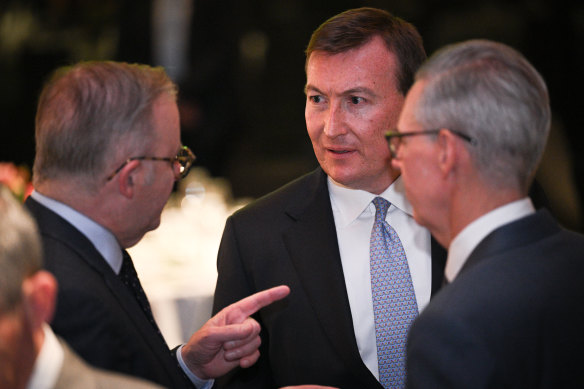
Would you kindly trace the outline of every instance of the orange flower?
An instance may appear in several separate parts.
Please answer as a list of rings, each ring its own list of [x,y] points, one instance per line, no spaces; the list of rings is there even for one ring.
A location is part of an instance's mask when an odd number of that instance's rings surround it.
[[[30,182],[30,173],[28,168],[24,166],[17,166],[10,162],[0,162],[0,183],[8,187],[11,191],[19,200],[24,201],[32,191],[32,185]]]

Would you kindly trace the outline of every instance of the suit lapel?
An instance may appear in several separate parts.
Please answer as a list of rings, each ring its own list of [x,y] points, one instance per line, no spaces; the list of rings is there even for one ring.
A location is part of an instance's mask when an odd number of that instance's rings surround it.
[[[325,333],[335,350],[348,366],[354,369],[356,374],[369,383],[377,382],[362,361],[357,347],[338,245],[336,232],[325,174],[320,168],[316,170],[309,185],[310,190],[304,201],[297,206],[289,208],[287,213],[294,221],[292,225],[284,234],[283,239],[304,290]]]

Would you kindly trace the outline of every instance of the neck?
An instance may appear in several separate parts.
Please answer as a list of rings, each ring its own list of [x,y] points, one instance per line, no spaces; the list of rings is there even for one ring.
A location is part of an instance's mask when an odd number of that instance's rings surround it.
[[[458,191],[458,196],[453,196],[451,203],[453,205],[450,218],[448,245],[464,228],[475,220],[497,208],[525,197],[526,196],[518,191],[507,188],[494,189],[484,187],[467,188],[463,191]]]
[[[52,180],[39,183],[35,186],[35,190],[44,195],[65,204],[99,224],[113,233],[120,243],[120,228],[117,226],[115,217],[119,213],[113,198],[114,194],[109,192],[103,188],[93,192],[70,180]]]
[[[92,193],[83,186],[73,182],[73,180],[51,180],[35,184],[35,190],[44,195],[60,202],[93,219],[95,211],[95,206],[99,203],[100,193]]]

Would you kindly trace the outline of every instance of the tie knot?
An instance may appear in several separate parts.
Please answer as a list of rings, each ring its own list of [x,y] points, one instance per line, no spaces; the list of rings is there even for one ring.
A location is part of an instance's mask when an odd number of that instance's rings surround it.
[[[377,197],[372,201],[376,209],[375,220],[378,221],[384,221],[386,217],[388,209],[390,205],[389,201],[381,197]]]

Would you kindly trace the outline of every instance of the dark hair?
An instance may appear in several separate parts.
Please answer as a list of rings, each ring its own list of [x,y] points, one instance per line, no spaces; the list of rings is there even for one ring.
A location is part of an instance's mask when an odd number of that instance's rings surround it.
[[[426,59],[426,55],[420,34],[413,25],[395,16],[384,10],[368,7],[364,7],[345,11],[329,19],[319,26],[313,33],[306,50],[306,65],[313,51],[322,51],[332,54],[336,54],[360,47],[368,42],[374,37],[378,36],[383,39],[388,50],[396,55],[400,67],[396,74],[400,92],[405,95],[413,83],[414,75],[417,70]]]

